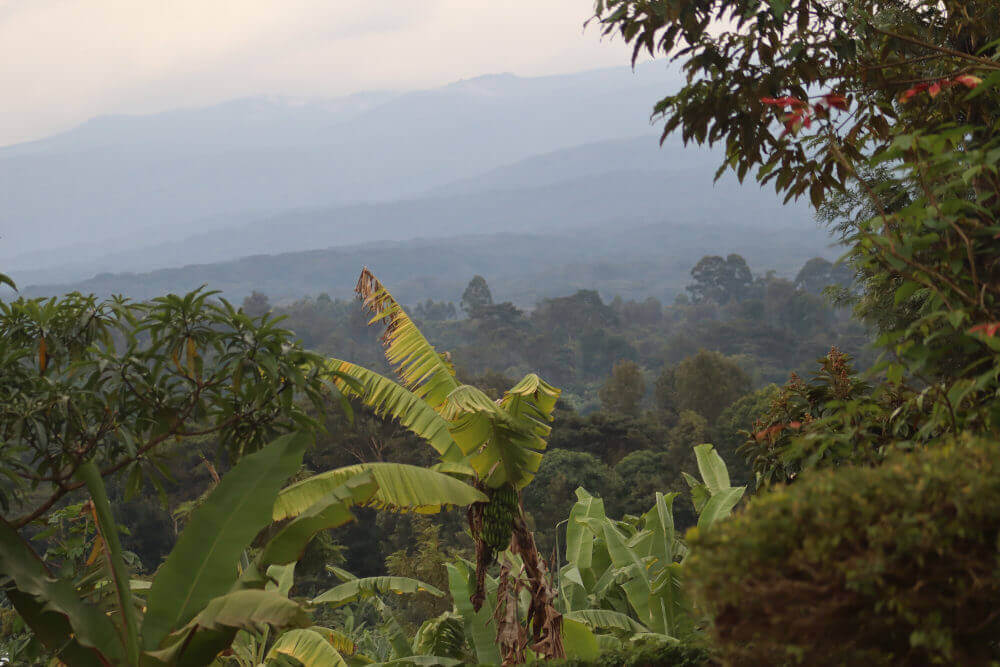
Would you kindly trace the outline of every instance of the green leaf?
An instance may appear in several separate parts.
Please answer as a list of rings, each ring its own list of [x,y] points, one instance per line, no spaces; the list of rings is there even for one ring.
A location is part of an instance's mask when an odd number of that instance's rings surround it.
[[[9,523],[0,518],[0,574],[10,578],[14,588],[7,586],[7,596],[25,621],[47,647],[68,659],[78,660],[75,664],[101,664],[101,656],[110,661],[119,662],[124,659],[122,643],[112,622],[101,609],[83,602],[70,582],[52,577],[36,554]]]
[[[696,457],[699,470],[705,485],[712,495],[730,487],[730,478],[724,462],[712,445],[707,443],[693,447]]]
[[[374,478],[378,488],[374,495],[365,502],[378,508],[423,513],[435,513],[446,505],[466,506],[475,502],[483,502],[487,500],[485,495],[467,484],[442,473],[417,466],[394,463],[363,463],[322,473],[291,485],[281,491],[274,506],[272,516],[275,521],[294,516],[304,511],[326,494],[343,484],[352,477],[368,473]]]
[[[113,584],[118,603],[118,613],[122,616],[125,633],[125,643],[128,659],[133,664],[137,664],[139,659],[138,618],[131,591],[129,574],[124,564],[117,525],[113,517],[103,481],[99,470],[93,462],[87,462],[77,470],[77,477],[84,482],[90,494],[94,508],[100,534],[103,540],[110,563]]]
[[[624,613],[603,609],[584,609],[565,613],[564,617],[584,624],[591,628],[615,629],[627,631],[631,634],[638,632],[648,632],[647,628]]]
[[[435,587],[412,578],[392,576],[380,576],[349,580],[328,590],[311,600],[311,604],[328,604],[337,607],[362,599],[388,593],[403,594],[411,594],[421,592],[425,592],[437,597],[443,597],[444,593]]]
[[[449,431],[449,425],[432,406],[419,396],[393,380],[357,365],[336,359],[329,359],[328,364],[331,369],[355,380],[354,385],[339,379],[334,381],[344,395],[354,397],[373,409],[379,416],[390,416],[398,420],[400,424],[432,446],[446,460],[459,461],[462,457]]]
[[[710,497],[703,508],[698,520],[697,526],[701,530],[710,529],[713,524],[728,516],[742,497],[745,491],[745,487],[730,487]]]
[[[599,655],[601,650],[594,634],[588,625],[567,615],[563,617],[562,622],[563,645],[565,649],[567,658],[584,661],[595,661]]]
[[[245,630],[252,633],[262,633],[269,629],[279,631],[289,628],[304,628],[312,625],[308,613],[297,603],[274,591],[254,590],[239,590],[213,599],[184,627],[167,636],[163,641],[163,649],[147,651],[144,655],[161,664],[174,665],[202,665],[210,663],[219,653],[230,645],[238,630]]]
[[[280,655],[288,656],[295,659],[305,667],[324,667],[328,665],[336,667],[348,667],[348,664],[340,653],[320,634],[310,629],[293,629],[282,634],[271,648],[267,655],[268,660]]]
[[[271,565],[293,562],[301,558],[309,542],[318,532],[338,527],[354,520],[350,507],[368,502],[376,492],[377,486],[370,472],[364,471],[359,474],[349,478],[342,484],[329,492],[283,527],[265,546],[257,561],[257,569],[266,569]]]
[[[469,637],[479,663],[497,665],[501,663],[498,646],[495,641],[495,627],[492,620],[492,605],[487,601],[478,612],[473,609],[470,599],[474,589],[474,571],[462,560],[445,564],[448,572],[449,587],[456,609],[462,617],[467,638]]]
[[[229,590],[237,577],[236,564],[242,552],[259,532],[270,523],[275,499],[283,482],[298,469],[310,436],[302,434],[291,434],[279,438],[256,453],[246,457],[227,473],[205,502],[191,516],[175,547],[157,573],[147,598],[147,611],[142,630],[145,647],[154,649],[170,631],[185,624],[201,611],[209,601]]]
[[[458,387],[451,363],[434,349],[402,308],[372,273],[365,267],[358,281],[357,293],[363,299],[364,305],[373,315],[370,323],[380,322],[385,324],[385,331],[382,338],[385,348],[386,359],[399,376],[403,385],[435,409],[441,406],[448,395]]]

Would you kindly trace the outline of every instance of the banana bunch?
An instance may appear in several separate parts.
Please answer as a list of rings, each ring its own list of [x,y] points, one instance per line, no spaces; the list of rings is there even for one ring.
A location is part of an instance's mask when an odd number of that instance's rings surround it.
[[[518,495],[514,485],[506,484],[490,492],[490,502],[483,508],[482,536],[485,543],[494,552],[502,552],[509,546],[512,534],[514,522],[519,513]]]

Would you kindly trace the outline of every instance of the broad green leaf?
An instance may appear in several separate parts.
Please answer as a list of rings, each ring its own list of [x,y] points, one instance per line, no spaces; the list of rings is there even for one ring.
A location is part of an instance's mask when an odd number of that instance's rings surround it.
[[[169,632],[186,624],[200,612],[210,600],[227,592],[237,579],[236,564],[242,552],[259,532],[270,523],[275,500],[282,483],[299,468],[309,437],[302,434],[292,434],[279,438],[259,451],[246,457],[224,476],[205,502],[193,512],[175,547],[157,573],[147,598],[147,610],[142,630],[144,644],[149,649],[154,649]]]
[[[730,478],[724,462],[712,445],[707,443],[695,446],[694,449],[700,474],[706,487],[712,495],[730,487]]]
[[[644,515],[644,528],[650,532],[649,548],[643,555],[653,556],[664,564],[673,562],[678,555],[680,545],[676,539],[674,523],[672,513],[672,503],[679,494],[675,493],[664,494],[656,492],[654,507]]]
[[[495,639],[495,626],[492,621],[492,606],[488,600],[478,612],[473,609],[470,599],[474,590],[474,571],[463,561],[458,560],[445,564],[448,572],[449,587],[456,609],[463,619],[466,635],[469,638],[479,663],[497,665],[501,663],[499,652]]]
[[[417,466],[394,463],[363,463],[322,473],[291,485],[280,492],[273,508],[272,518],[276,521],[295,516],[304,511],[325,495],[355,476],[368,473],[373,477],[378,487],[374,495],[365,502],[379,508],[427,513],[438,512],[443,505],[466,506],[475,502],[482,502],[488,500],[484,494],[465,483],[442,473]]]
[[[562,622],[562,639],[567,658],[584,661],[591,661],[596,660],[601,650],[593,630],[582,622],[564,615]]]
[[[132,664],[137,664],[139,659],[138,617],[132,595],[129,576],[124,564],[117,525],[113,517],[103,481],[99,470],[93,462],[86,462],[77,472],[77,477],[84,482],[90,494],[100,534],[106,549],[106,554],[109,561],[113,585],[125,632],[125,644],[127,657]]]
[[[373,315],[370,323],[382,322],[386,326],[382,337],[386,358],[401,379],[402,384],[433,408],[438,409],[444,402],[447,396],[458,387],[452,364],[431,345],[402,308],[372,273],[366,267],[359,278],[356,291],[363,300],[365,306]]]
[[[601,519],[606,518],[603,500],[592,496],[580,486],[576,491],[578,500],[571,509],[566,529],[566,561],[578,568],[585,584],[591,586],[595,583],[597,576],[592,570],[593,555],[595,535],[583,520],[584,518]]]
[[[387,593],[406,594],[425,592],[437,597],[443,597],[444,593],[435,587],[412,578],[392,576],[380,576],[349,580],[328,590],[311,600],[311,604],[328,604],[337,607],[365,598]]]
[[[700,530],[707,530],[717,521],[727,517],[742,497],[745,491],[745,487],[731,487],[711,496],[705,504],[699,516],[697,525]]]
[[[584,624],[591,628],[614,629],[626,631],[632,634],[638,632],[648,632],[647,628],[630,617],[626,614],[610,610],[600,609],[585,609],[565,613],[564,617]]]
[[[52,577],[36,554],[11,525],[0,519],[0,575],[10,578],[12,586],[7,588],[7,597],[42,642],[52,650],[58,651],[67,660],[72,657],[80,665],[102,664],[99,655],[116,662],[124,659],[123,645],[114,625],[101,609],[83,602],[70,582]]]
[[[280,636],[267,654],[268,661],[280,654],[295,659],[305,667],[348,667],[348,664],[340,653],[320,634],[310,629],[294,629],[285,632]]]
[[[364,471],[359,474],[349,478],[342,484],[324,495],[316,502],[281,528],[277,534],[267,543],[257,560],[257,568],[264,569],[271,565],[289,563],[300,559],[308,544],[318,532],[338,527],[355,519],[349,508],[369,501],[376,492],[376,484],[370,472]]]
[[[239,629],[253,633],[262,633],[269,629],[279,631],[290,628],[304,628],[312,625],[308,613],[297,603],[275,591],[253,590],[239,590],[212,599],[199,614],[185,626],[164,638],[161,649],[146,651],[147,662],[171,665],[208,665],[219,653],[230,645]]]
[[[338,379],[335,383],[343,394],[356,398],[371,408],[379,415],[395,418],[403,426],[432,446],[446,460],[459,461],[462,457],[449,431],[449,425],[432,406],[419,396],[398,383],[379,374],[357,365],[336,359],[328,359],[329,367],[355,380],[357,387]]]

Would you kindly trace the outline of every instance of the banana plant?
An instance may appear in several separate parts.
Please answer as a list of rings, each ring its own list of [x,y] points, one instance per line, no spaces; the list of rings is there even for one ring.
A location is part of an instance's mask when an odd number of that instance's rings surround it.
[[[532,645],[538,654],[548,659],[566,657],[561,638],[561,618],[554,606],[555,595],[546,564],[537,551],[533,537],[524,519],[519,492],[534,478],[546,447],[552,416],[560,391],[534,374],[527,375],[495,402],[476,387],[458,383],[449,355],[438,353],[381,282],[366,267],[361,274],[355,291],[371,315],[370,324],[381,324],[386,358],[398,376],[398,382],[343,360],[331,359],[327,362],[341,392],[368,405],[379,415],[391,417],[432,446],[442,458],[436,469],[452,474],[472,476],[475,486],[489,495],[489,501],[472,504],[469,513],[469,525],[477,550],[476,584],[471,594],[472,607],[477,613],[485,601],[485,571],[507,547],[523,561],[533,596]]]
[[[560,570],[560,598],[565,618],[583,623],[595,631],[608,633],[597,636],[603,647],[613,646],[621,638],[654,636],[662,640],[680,640],[693,633],[697,618],[683,588],[683,564],[688,549],[675,530],[671,508],[678,493],[657,493],[654,506],[641,517],[628,517],[618,522],[606,516],[602,500],[579,488],[576,492],[578,500],[572,509],[567,524],[565,542],[565,564]],[[745,487],[732,487],[724,462],[709,443],[694,448],[702,481],[685,474],[691,489],[693,503],[699,515],[697,530],[711,530],[714,524],[728,516],[744,494]]]
[[[312,628],[306,608],[267,584],[275,582],[276,567],[297,562],[315,533],[351,522],[353,506],[369,504],[400,510],[447,504],[467,504],[486,498],[480,491],[444,474],[411,466],[333,471],[322,480],[336,479],[336,484],[281,487],[298,469],[310,437],[300,433],[282,437],[243,459],[225,475],[207,498],[191,515],[176,544],[148,586],[138,586],[130,580],[100,471],[94,463],[82,464],[77,475],[90,493],[107,576],[104,598],[82,594],[71,580],[54,577],[31,547],[9,523],[0,521],[0,575],[6,578],[5,594],[41,643],[62,662],[73,665],[208,665],[231,646],[239,631],[260,633]],[[254,558],[237,567],[254,538],[275,520],[286,520]],[[299,633],[285,640],[275,655],[283,655],[290,645],[305,645],[312,637]]]

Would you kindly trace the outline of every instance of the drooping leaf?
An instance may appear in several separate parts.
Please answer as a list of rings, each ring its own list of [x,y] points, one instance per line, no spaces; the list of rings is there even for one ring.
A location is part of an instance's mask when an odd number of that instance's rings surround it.
[[[354,386],[341,380],[334,380],[343,394],[356,398],[371,408],[380,416],[389,416],[397,420],[403,426],[432,446],[445,460],[459,461],[462,457],[449,431],[449,425],[427,401],[398,383],[377,373],[351,363],[335,359],[329,359],[329,367],[355,380]]]
[[[337,607],[362,599],[388,593],[403,594],[411,594],[421,592],[425,592],[437,597],[441,597],[445,594],[433,586],[412,578],[391,576],[372,577],[353,579],[340,584],[328,590],[311,600],[311,604],[327,604]]]
[[[153,650],[170,631],[187,623],[212,599],[227,592],[236,580],[236,564],[240,555],[259,531],[270,523],[275,499],[283,482],[299,468],[309,437],[302,434],[292,434],[279,438],[256,453],[246,457],[227,473],[202,506],[193,513],[175,547],[157,573],[147,598],[147,610],[142,630],[144,645]]]
[[[626,614],[612,610],[600,609],[586,609],[567,612],[564,617],[584,624],[591,628],[612,629],[622,630],[632,634],[638,632],[648,632],[647,628],[630,617]]]
[[[435,409],[439,407],[450,393],[458,387],[451,363],[430,344],[399,304],[370,271],[365,267],[359,278],[356,289],[365,306],[373,315],[371,323],[382,321],[385,327],[382,337],[386,358],[399,376],[403,385]]]
[[[164,638],[161,649],[145,651],[147,658],[162,664],[200,665],[209,664],[219,652],[228,647],[239,629],[254,633],[261,633],[268,629],[279,631],[290,628],[303,628],[311,626],[311,618],[302,606],[275,591],[253,590],[239,590],[212,599],[188,624]]]
[[[267,543],[257,560],[257,567],[266,569],[269,565],[289,563],[301,558],[309,542],[318,532],[338,527],[354,520],[350,507],[369,502],[376,493],[377,486],[370,471],[363,471],[358,474],[348,478],[344,482],[327,493],[288,523]]]
[[[280,636],[267,654],[268,661],[281,654],[295,659],[305,667],[349,667],[342,655],[320,634],[310,629],[293,629],[285,632]]]
[[[11,579],[6,594],[18,612],[45,645],[68,659],[72,657],[82,665],[101,664],[101,656],[108,660],[121,661],[124,657],[123,644],[113,624],[100,608],[83,602],[70,582],[52,577],[36,554],[11,525],[0,518],[0,574]]]
[[[447,475],[421,467],[394,463],[363,463],[322,473],[296,483],[282,490],[275,504],[272,515],[276,521],[297,515],[352,477],[367,473],[373,477],[378,487],[374,495],[365,502],[378,508],[433,513],[446,505],[466,506],[473,503],[487,500],[485,495],[467,484]]]

